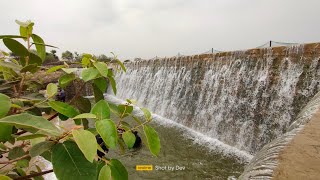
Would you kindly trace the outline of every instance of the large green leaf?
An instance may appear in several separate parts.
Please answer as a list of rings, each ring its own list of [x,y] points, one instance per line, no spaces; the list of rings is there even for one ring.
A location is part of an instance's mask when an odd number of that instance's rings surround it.
[[[64,88],[76,78],[75,74],[71,73],[73,74],[66,74],[60,77],[59,82],[60,87]]]
[[[29,152],[29,153],[31,157],[35,157],[42,154],[47,151],[51,149],[54,146],[55,142],[51,141],[46,141],[38,143],[31,148]]]
[[[79,113],[77,109],[70,105],[66,103],[57,101],[50,101],[49,104],[53,109],[61,114],[62,114],[70,118],[72,118],[78,115]]]
[[[109,165],[109,166],[111,170],[111,175],[113,179],[114,180],[128,180],[128,173],[126,169],[120,161],[116,159],[111,159],[108,165]]]
[[[40,116],[35,116],[28,113],[23,113],[21,114],[13,115],[5,117],[1,119],[0,118],[0,123],[3,124],[13,125],[22,128],[30,128],[38,130],[38,134],[47,134],[51,135],[58,136],[61,134],[60,130],[56,127],[50,122],[46,119]]]
[[[61,69],[65,67],[65,65],[59,65],[57,66],[52,67],[46,71],[48,72],[46,73],[51,73]]]
[[[11,137],[12,131],[12,127],[11,125],[1,124],[0,122],[0,142],[4,142],[8,141]]]
[[[159,154],[160,150],[160,140],[158,134],[151,126],[145,125],[143,127],[145,135],[147,139],[149,149],[152,154],[156,156]]]
[[[127,131],[123,133],[122,136],[123,139],[128,148],[130,149],[134,146],[136,139],[135,135],[130,131]]]
[[[97,154],[97,148],[96,139],[94,135],[89,131],[85,130],[73,130],[72,133],[75,141],[82,152],[88,161],[93,162],[94,159],[96,154]]]
[[[46,91],[46,95],[47,93],[48,98],[51,98],[55,96],[58,90],[58,89],[57,85],[53,83],[49,83],[47,86]]]
[[[99,89],[103,94],[106,90],[107,88],[107,82],[105,78],[101,77],[100,78],[94,79],[94,83]]]
[[[96,129],[97,131],[100,135],[107,146],[114,149],[115,148],[116,148],[118,138],[117,133],[117,131],[115,123],[111,120],[107,119],[103,119],[96,122]]]
[[[32,34],[31,36],[33,40],[33,42],[38,43],[36,44],[35,44],[37,52],[39,56],[42,60],[43,61],[45,60],[46,54],[46,47],[43,45],[39,45],[41,44],[45,44],[44,43],[43,39],[39,36],[35,34]],[[39,42],[40,44],[38,44]]]
[[[107,165],[106,165],[102,167],[99,174],[98,180],[111,180],[111,170],[109,166]]]
[[[110,118],[110,109],[108,104],[106,100],[100,100],[99,102],[95,104],[91,110],[91,113],[96,115],[98,119],[103,120],[101,119],[106,119]]]
[[[117,94],[116,82],[115,81],[113,77],[108,77],[110,83],[112,87],[112,89],[115,95]]]
[[[0,39],[9,38],[20,38],[25,39],[26,37],[25,36],[11,35],[0,35]]]
[[[8,155],[8,159],[12,160],[23,156],[25,155],[25,152],[22,147],[15,147],[10,150]]]
[[[70,141],[66,141],[62,144],[59,144],[55,145],[52,151],[52,159],[53,169],[55,174],[59,180],[93,180],[97,179],[98,174],[97,171],[97,163],[92,163],[87,160],[75,142]]]
[[[29,56],[29,64],[36,64],[40,66],[42,65],[42,59],[37,55],[33,53],[30,53]]]
[[[6,47],[15,54],[19,56],[23,56],[24,57],[29,55],[29,51],[19,42],[13,39],[8,38],[4,38],[3,41]]]
[[[94,62],[93,64],[97,69],[102,76],[107,77],[108,77],[108,72],[109,70],[106,63],[100,62]]]
[[[4,94],[0,93],[0,118],[4,117],[5,116],[6,116],[9,111],[11,107],[11,102],[9,97]]]
[[[81,75],[82,79],[86,82],[91,80],[97,78],[99,74],[99,72],[96,68],[92,67],[84,69],[83,68]]]

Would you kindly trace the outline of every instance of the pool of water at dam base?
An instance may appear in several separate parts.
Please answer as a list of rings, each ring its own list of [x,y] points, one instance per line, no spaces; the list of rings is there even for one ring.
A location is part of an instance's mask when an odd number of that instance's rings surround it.
[[[113,152],[109,152],[109,155],[120,160],[128,170],[130,179],[226,179],[233,176],[238,177],[243,171],[245,165],[249,162],[252,157],[252,155],[225,144],[213,138],[208,137],[175,122],[157,115],[153,114],[153,119],[152,126],[155,128],[159,135],[161,143],[161,150],[158,157],[153,157],[145,145],[140,150],[133,150],[123,155]],[[136,165],[153,165],[153,171],[136,171]],[[118,103],[123,102],[111,96],[106,96],[109,102]],[[133,112],[137,115],[142,115],[139,108],[135,107]]]

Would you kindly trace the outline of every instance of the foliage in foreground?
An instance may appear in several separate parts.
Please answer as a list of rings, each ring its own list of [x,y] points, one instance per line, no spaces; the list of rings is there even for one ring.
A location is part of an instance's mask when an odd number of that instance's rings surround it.
[[[101,179],[128,179],[127,171],[120,161],[108,156],[108,150],[124,152],[135,147],[140,134],[143,142],[150,150],[153,155],[157,156],[160,150],[160,141],[157,133],[151,126],[147,125],[153,118],[147,109],[141,108],[144,113],[144,117],[139,119],[132,114],[133,106],[129,99],[125,104],[116,105],[107,102],[103,94],[110,84],[115,95],[117,90],[113,70],[126,70],[124,66],[116,57],[110,62],[99,62],[96,57],[89,54],[84,54],[80,63],[83,68],[79,78],[77,74],[77,68],[70,68],[68,64],[53,67],[47,70],[48,74],[57,71],[65,72],[59,79],[58,85],[53,83],[49,83],[44,94],[39,93],[43,85],[33,80],[33,75],[45,68],[41,66],[46,56],[46,46],[53,47],[44,43],[41,37],[33,33],[34,22],[17,22],[20,26],[20,35],[6,35],[0,36],[4,44],[16,57],[11,57],[8,53],[0,51],[0,175],[0,179],[42,179],[42,175],[53,171],[59,179],[75,179],[80,180]],[[54,100],[59,88],[65,88],[74,81],[81,81],[81,85],[73,98],[68,102],[62,102]],[[38,155],[53,163],[53,170],[41,170],[36,161]],[[94,103],[82,96],[84,87],[88,85],[92,86],[94,94]],[[58,117],[72,126],[68,128],[59,126],[54,122]],[[24,40],[28,45],[24,46],[15,39]],[[31,51],[32,46],[36,46],[37,54]],[[88,124],[94,124],[93,128],[88,126]]]

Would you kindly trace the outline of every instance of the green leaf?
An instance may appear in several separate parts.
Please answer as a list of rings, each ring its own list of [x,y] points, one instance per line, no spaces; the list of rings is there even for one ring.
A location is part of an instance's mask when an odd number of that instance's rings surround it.
[[[133,110],[133,106],[123,105],[118,105],[118,111],[120,115],[121,118],[123,118],[129,115]]]
[[[122,62],[120,60],[116,59],[116,62],[120,65],[124,72],[126,72],[126,69]]]
[[[99,102],[100,100],[104,100],[104,95],[102,91],[95,85],[97,84],[92,84],[93,91],[94,95],[95,102]]]
[[[22,147],[15,147],[9,151],[8,158],[9,159],[11,160],[16,159],[25,155],[25,152]]]
[[[139,118],[135,117],[136,116],[131,116],[133,119],[134,120],[140,125],[141,123],[142,125],[142,123]]]
[[[42,64],[42,59],[37,55],[33,53],[30,53],[29,56],[29,64],[38,64],[36,65],[41,66]]]
[[[94,79],[94,83],[100,90],[100,91],[104,93],[106,91],[107,87],[107,82],[105,78],[101,77],[100,78]]]
[[[23,113],[21,114],[13,115],[5,117],[1,119],[0,120],[0,124],[6,124],[16,126],[22,128],[31,128],[41,131],[37,133],[39,134],[43,134],[43,133],[51,135],[58,136],[61,134],[60,130],[56,127],[50,122],[46,119],[42,117],[38,116],[35,116],[27,113]]]
[[[39,45],[46,46],[59,49],[59,48],[55,46],[42,43],[38,43],[34,42],[31,44]]]
[[[68,74],[70,74],[76,71],[77,71],[78,68],[62,68],[62,70]]]
[[[70,141],[66,141],[62,144],[59,144],[55,145],[52,151],[52,159],[53,169],[55,174],[59,180],[92,180],[96,179],[98,175],[97,172],[97,163],[90,163],[85,157],[75,142]]]
[[[23,68],[21,66],[12,62],[8,62],[0,61],[0,66],[8,68],[12,68],[10,69],[17,71],[19,71]]]
[[[59,113],[59,115],[58,116],[61,121],[65,121],[69,119],[70,118],[64,115]]]
[[[17,160],[16,167],[22,168],[26,168],[29,167],[29,162],[31,162],[27,159],[23,159],[18,161]]]
[[[99,102],[95,104],[91,110],[91,113],[96,115],[98,119],[103,120],[101,119],[106,119],[110,118],[110,109],[108,104],[107,101],[103,100],[100,100]]]
[[[41,142],[35,145],[31,148],[29,152],[31,157],[35,157],[42,154],[43,153],[51,149],[55,144],[55,142],[51,141],[43,141],[45,142]]]
[[[26,27],[20,26],[20,30],[19,28],[20,32],[20,35],[24,37],[27,37],[23,39],[26,41],[27,40],[28,34],[28,28]]]
[[[104,165],[100,171],[99,175],[98,180],[111,180],[111,170],[109,166],[107,165],[105,165],[105,167]]]
[[[90,58],[86,57],[83,55],[83,57],[81,61],[82,67],[88,67],[89,66],[91,62],[90,63]]]
[[[24,67],[20,70],[21,73],[30,72],[33,74],[39,70],[41,68],[36,64],[30,64]]]
[[[51,151],[47,151],[43,153],[42,152],[41,156],[48,161],[50,161],[50,163],[52,159],[51,158],[52,154]]]
[[[147,139],[149,149],[152,154],[156,156],[159,154],[160,150],[160,140],[158,134],[151,126],[145,125],[143,127],[145,135]]]
[[[46,95],[47,93],[48,98],[50,98],[54,97],[57,93],[58,89],[57,85],[53,83],[49,83],[47,86],[46,91]]]
[[[6,116],[9,111],[11,107],[11,102],[9,97],[4,94],[0,93],[0,118],[4,117],[5,116]]]
[[[46,135],[38,134],[30,134],[32,135],[28,135],[17,137],[17,140],[20,141],[33,139],[41,137],[46,137]]]
[[[0,175],[0,180],[13,180],[9,177],[4,175]]]
[[[97,69],[102,76],[107,77],[108,77],[108,72],[109,70],[106,63],[100,62],[94,62],[93,64]]]
[[[84,114],[80,114],[73,118],[74,119],[85,119],[83,118],[87,119],[87,118],[91,119],[95,119],[98,117],[94,114],[90,113],[82,113]]]
[[[57,101],[50,101],[49,104],[53,109],[61,114],[62,114],[70,118],[72,118],[78,115],[79,113],[74,107],[66,103]]]
[[[88,161],[93,162],[94,159],[97,152],[96,138],[95,137],[92,133],[86,130],[73,130],[72,133],[75,141],[82,152]]]
[[[118,139],[116,126],[114,122],[108,119],[104,119],[104,120],[97,121],[95,125],[96,125],[96,129],[97,131],[100,135],[107,146],[114,149],[116,148],[117,142]]]
[[[27,37],[15,35],[0,35],[0,39],[9,38],[13,39],[14,38],[22,38],[23,39],[27,38]]]
[[[51,73],[56,71],[65,67],[65,65],[59,65],[57,66],[52,67],[46,71],[48,72],[46,73]]]
[[[22,168],[16,167],[17,174],[20,176],[26,176],[26,173]]]
[[[5,142],[7,141],[11,138],[12,130],[13,127],[11,125],[1,124],[0,122],[0,142]]]
[[[81,75],[82,79],[86,82],[91,80],[97,78],[99,74],[99,71],[95,68],[91,67],[89,68],[83,69]]]
[[[115,159],[111,159],[109,164],[107,165],[110,167],[111,171],[111,175],[113,179],[114,180],[127,180],[128,178],[128,173],[126,169],[119,160]]]
[[[123,133],[122,136],[123,139],[128,148],[131,149],[133,147],[136,140],[136,138],[134,134],[130,131],[127,131]]]
[[[147,121],[151,121],[152,120],[152,116],[149,110],[145,108],[139,108],[142,110]]]
[[[29,51],[19,42],[13,39],[5,38],[4,37],[3,41],[6,47],[15,54],[19,56],[23,56],[24,57],[29,55]]]
[[[110,83],[112,87],[114,93],[116,96],[117,91],[116,87],[116,83],[113,77],[108,77]]]
[[[45,59],[46,55],[46,47],[44,45],[36,44],[35,44],[37,52],[39,56],[42,60],[42,63]],[[39,36],[35,34],[32,34],[31,36],[33,40],[34,43],[39,43],[44,44],[44,43],[43,39]]]
[[[91,109],[91,104],[90,100],[81,96],[79,97],[75,100],[73,104],[76,108],[80,110],[81,113],[89,113]]]
[[[59,85],[60,87],[64,88],[75,79],[76,79],[76,78],[75,74],[71,73],[73,74],[66,74],[60,77],[59,81]]]

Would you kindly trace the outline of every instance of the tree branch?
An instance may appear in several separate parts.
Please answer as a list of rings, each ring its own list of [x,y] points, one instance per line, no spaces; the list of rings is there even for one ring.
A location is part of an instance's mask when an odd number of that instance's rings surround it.
[[[8,161],[4,161],[0,162],[0,164],[10,164],[17,161],[28,158],[29,157],[31,156],[28,154],[25,155],[16,159],[15,159]]]
[[[37,173],[32,174],[25,176],[23,176],[19,177],[13,179],[15,180],[25,180],[29,179],[33,177],[41,176],[45,174],[52,173],[53,171],[53,169],[45,171],[44,171]]]

